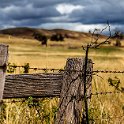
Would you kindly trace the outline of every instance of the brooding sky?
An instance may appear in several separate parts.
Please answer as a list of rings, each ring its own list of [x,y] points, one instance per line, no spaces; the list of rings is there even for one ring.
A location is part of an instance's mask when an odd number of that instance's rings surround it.
[[[116,28],[120,30],[124,31],[124,0],[0,0],[0,28],[22,27],[28,27],[45,28],[49,29],[58,28],[68,29],[72,30],[81,31],[88,31],[96,28],[100,28],[104,27],[108,19],[109,23],[110,22],[112,29]]]

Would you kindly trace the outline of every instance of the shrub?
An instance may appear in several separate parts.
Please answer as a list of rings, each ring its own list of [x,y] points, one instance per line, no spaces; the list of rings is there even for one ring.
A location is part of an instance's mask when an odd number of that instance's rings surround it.
[[[48,40],[47,36],[43,35],[40,33],[34,33],[33,35],[35,39],[41,42],[41,45],[46,45],[47,47],[47,40]]]
[[[53,41],[64,41],[64,36],[61,34],[55,34],[51,36],[50,40]]]

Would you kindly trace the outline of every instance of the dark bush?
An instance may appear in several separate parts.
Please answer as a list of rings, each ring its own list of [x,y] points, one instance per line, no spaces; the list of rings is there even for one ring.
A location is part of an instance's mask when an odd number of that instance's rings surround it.
[[[47,43],[48,39],[47,36],[43,35],[40,33],[34,33],[33,35],[35,39],[41,42],[41,45],[46,45],[47,47]]]
[[[64,36],[61,34],[55,34],[51,36],[50,40],[53,41],[64,41]]]
[[[120,47],[121,45],[121,41],[123,38],[123,33],[119,31],[115,31],[114,36],[113,34],[113,39],[114,37],[116,39],[116,43],[113,45]]]

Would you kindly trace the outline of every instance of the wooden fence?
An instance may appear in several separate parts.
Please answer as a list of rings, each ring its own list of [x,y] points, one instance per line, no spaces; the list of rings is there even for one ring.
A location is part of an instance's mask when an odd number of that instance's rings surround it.
[[[82,104],[86,98],[85,94],[86,95],[90,96],[91,92],[91,87],[92,73],[93,65],[91,60],[87,60],[87,69],[85,66],[86,62],[85,59],[81,58],[71,58],[67,59],[67,60],[64,71],[60,73],[52,73],[32,74],[23,74],[7,75],[5,76],[7,62],[8,54],[8,46],[4,45],[0,45],[0,99],[13,98],[23,98],[31,96],[40,98],[45,97],[60,97],[59,109],[57,115],[57,119],[55,120],[55,124],[80,124],[82,115],[82,109],[83,111]],[[86,78],[86,83],[84,79],[84,78]],[[84,122],[81,123],[85,123],[85,120]],[[86,74],[83,73],[87,72],[86,73]],[[86,86],[86,87],[83,86],[87,85]]]

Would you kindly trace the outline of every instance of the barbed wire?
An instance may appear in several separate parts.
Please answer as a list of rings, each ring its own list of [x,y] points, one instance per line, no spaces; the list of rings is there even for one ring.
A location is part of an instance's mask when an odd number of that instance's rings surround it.
[[[46,72],[44,73],[51,72],[57,72],[55,71],[61,72],[66,71],[64,69],[60,69],[52,68],[44,68],[32,67],[28,67],[27,70],[41,71]],[[8,67],[8,69],[9,71],[9,68],[13,68],[13,70],[11,71],[15,72],[18,67],[20,71],[20,68],[25,69],[25,66],[21,65],[23,66],[11,65],[6,66]],[[76,71],[76,70],[75,69],[75,71]]]
[[[105,92],[99,92],[91,93],[91,96],[100,95],[101,95],[114,94],[119,94],[123,92],[116,91],[112,92],[114,91],[107,91]]]
[[[37,71],[38,70],[46,72],[51,71],[51,72],[55,72],[56,71],[61,72],[66,71],[64,69],[60,69],[50,68],[30,68],[28,69]]]
[[[87,71],[87,68],[85,64],[85,68],[86,72],[85,74],[83,70],[67,70],[63,69],[47,68],[43,68],[31,67],[30,68],[29,63],[27,63],[28,65],[21,66],[13,65],[10,64],[6,66],[11,67],[15,69],[18,68],[20,69],[21,68],[29,70],[40,71],[42,71],[46,73],[50,71],[50,72],[54,72],[58,71],[59,72],[63,72],[67,71],[71,72],[75,71],[73,72],[82,72],[80,73],[85,75],[86,73],[86,77],[89,75],[95,75],[97,73],[106,73],[104,74],[111,73],[116,73],[123,74],[124,72],[124,71],[120,71],[108,70],[96,70],[89,72],[91,71]],[[96,35],[96,38],[94,42],[93,43],[93,38],[95,34],[95,29],[92,35],[92,39],[90,44],[87,45],[87,48],[97,48],[103,44],[110,43],[111,33],[109,22],[107,22],[107,26],[103,29],[102,29],[100,33],[101,33],[108,28],[109,30],[109,35],[103,42],[97,43],[97,42],[99,39],[99,35]],[[92,93],[90,94],[90,99],[91,97],[92,96],[105,95],[114,94],[118,94],[123,92],[116,91],[112,92],[114,91],[107,91],[105,92],[98,92]],[[11,101],[7,100],[8,101],[4,100],[2,100],[1,99],[0,104],[5,103],[15,103],[19,102],[23,103],[27,101],[28,101],[28,97],[27,99],[17,100],[9,100]],[[66,93],[67,93],[68,93],[70,85],[81,75],[79,74],[75,79],[71,81],[69,87],[67,87]],[[60,108],[62,103],[64,100],[65,99],[68,97],[67,94],[66,94],[66,96],[62,98],[61,102],[60,103],[59,108]],[[85,97],[84,95],[84,99],[87,98],[85,99],[89,99],[89,97],[87,96]],[[105,119],[105,118],[97,118],[94,120],[98,119],[96,120],[100,119],[101,121],[101,119]],[[62,119],[64,113],[66,112],[64,111],[61,116]],[[124,116],[119,116],[121,117],[113,117],[114,118],[120,118]],[[107,117],[109,118],[106,118],[107,119],[111,119],[112,117]],[[65,111],[66,109],[68,105],[68,104],[65,107]],[[83,46],[84,50],[86,50],[85,46],[84,48]],[[72,97],[69,102],[68,103],[72,100]],[[89,58],[85,59],[86,60]],[[27,72],[28,74],[28,71]],[[38,103],[38,100],[37,101]]]
[[[118,94],[122,94],[122,92],[116,91],[112,92],[114,91],[108,91],[104,92],[99,92],[91,93],[90,96],[86,97],[87,99],[91,98],[91,96],[101,95],[105,95]],[[21,103],[28,101],[28,97],[27,99],[17,100],[9,100],[11,101],[2,100],[1,99],[0,104],[5,103],[12,103],[23,102]],[[40,100],[42,98],[38,97],[40,98],[31,97],[34,99],[39,99]],[[69,94],[68,97],[70,97]],[[66,95],[66,97],[67,97],[67,96]],[[49,99],[49,98],[48,97],[48,99]],[[50,99],[51,99],[51,98],[50,97]]]
[[[114,91],[108,91],[104,92],[98,92],[92,93],[85,98],[90,99],[92,98],[92,96],[105,95],[120,94],[122,94],[122,92],[116,91],[112,92]]]
[[[123,75],[124,71],[120,71],[108,70],[95,70],[92,72],[97,73],[122,73]]]
[[[35,67],[31,67],[27,69],[31,70],[35,70],[34,71],[40,70],[46,72],[50,72],[48,71],[54,72],[58,71],[59,72],[70,71],[79,72],[83,72],[83,70],[70,70],[72,69],[68,70],[63,69],[51,68],[41,68]],[[122,70],[117,71],[113,70],[95,70],[91,72],[88,71],[88,74],[99,73],[122,73],[123,75],[124,71]],[[9,67],[12,67],[16,69],[17,68],[24,68],[24,66],[17,66],[9,65]]]

